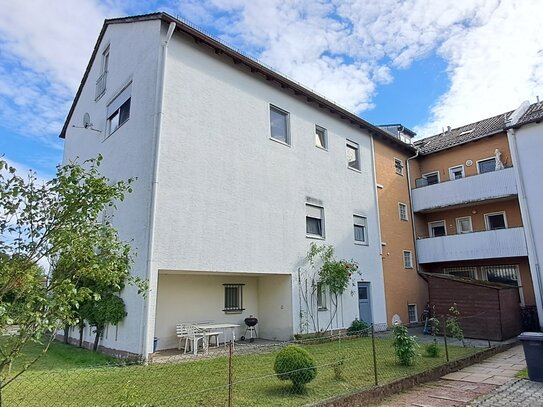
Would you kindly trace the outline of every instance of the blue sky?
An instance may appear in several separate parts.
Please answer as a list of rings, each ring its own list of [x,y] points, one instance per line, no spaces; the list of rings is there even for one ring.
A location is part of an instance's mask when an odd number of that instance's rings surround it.
[[[536,0],[264,0],[170,0],[166,1],[144,0],[21,0],[17,2],[4,2],[0,16],[0,154],[21,169],[34,168],[44,179],[52,175],[62,158],[62,141],[57,137],[78,86],[104,19],[135,14],[163,11],[187,19],[213,35],[376,124],[401,123],[415,130],[421,136],[433,135],[449,125],[454,127],[514,109],[524,100],[534,101],[537,95],[543,96],[543,37],[539,32],[543,2]]]

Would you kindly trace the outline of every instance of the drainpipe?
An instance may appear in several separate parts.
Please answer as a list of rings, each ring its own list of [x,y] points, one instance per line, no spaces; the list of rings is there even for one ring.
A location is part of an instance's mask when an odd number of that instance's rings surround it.
[[[522,173],[522,169],[518,153],[516,138],[516,131],[511,127],[507,132],[508,139],[513,160],[517,184],[519,201],[521,209],[521,213],[524,227],[531,273],[534,285],[537,285],[538,289],[533,291],[538,291],[539,295],[535,295],[538,313],[538,318],[541,326],[543,327],[543,283],[541,273],[540,264],[534,238],[530,214],[525,191]]]
[[[374,195],[374,203],[376,208],[377,216],[379,248],[379,252],[381,259],[381,270],[383,294],[383,298],[385,298],[384,278],[384,274],[383,259],[382,260],[383,252],[381,226],[379,204],[377,186],[377,180],[375,162],[374,136],[370,133],[372,167],[373,185],[375,186]],[[375,321],[374,310],[378,307],[373,307],[373,304],[371,304],[371,315],[372,321]],[[388,309],[387,311],[386,299],[384,300],[385,316],[385,322],[387,318]]]
[[[158,272],[154,268],[154,252],[156,197],[157,199],[159,161],[160,155],[160,140],[162,124],[164,91],[165,73],[168,46],[175,29],[177,23],[171,22],[164,40],[161,45],[161,50],[157,65],[158,78],[155,91],[154,144],[154,158],[151,189],[151,197],[149,217],[149,236],[147,252],[147,265],[146,278],[149,283],[149,291],[144,302],[143,316],[145,319],[143,326],[140,342],[140,347],[144,360],[147,361],[149,355],[152,351],[152,341],[150,340],[153,335],[150,328],[152,327],[154,332],[155,320],[155,309],[158,280]]]

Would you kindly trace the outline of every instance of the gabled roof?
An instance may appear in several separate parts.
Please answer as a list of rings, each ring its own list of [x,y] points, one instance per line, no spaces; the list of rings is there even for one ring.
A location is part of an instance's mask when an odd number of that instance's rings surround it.
[[[275,82],[285,89],[291,90],[296,96],[305,98],[306,102],[334,114],[356,126],[367,131],[372,135],[401,149],[411,152],[415,151],[413,147],[392,136],[388,133],[364,120],[355,114],[341,107],[322,96],[266,66],[252,58],[226,45],[220,41],[204,33],[187,22],[179,20],[164,12],[111,19],[105,20],[87,67],[59,137],[64,138],[68,125],[80,96],[83,87],[88,77],[93,62],[97,54],[99,46],[107,28],[111,24],[118,24],[154,20],[160,20],[168,24],[172,22],[176,24],[176,31],[182,32],[193,37],[195,43],[211,47],[217,55],[226,55],[236,64],[242,64],[250,68],[250,74],[257,75],[269,81]]]
[[[499,133],[505,130],[507,122],[514,111],[511,111],[485,119],[453,129],[447,130],[444,132],[430,137],[419,140],[414,143],[419,150],[421,155],[426,155],[454,147]]]

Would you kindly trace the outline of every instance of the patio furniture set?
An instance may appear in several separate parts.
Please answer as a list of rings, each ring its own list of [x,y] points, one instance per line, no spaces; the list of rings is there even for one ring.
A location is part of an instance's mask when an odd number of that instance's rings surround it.
[[[204,321],[206,322],[186,323],[176,324],[176,335],[179,340],[178,345],[178,350],[184,347],[184,353],[188,353],[190,351],[195,355],[197,354],[200,344],[205,354],[207,354],[209,350],[209,346],[212,338],[216,348],[220,346],[219,336],[223,336],[223,341],[225,348],[227,343],[226,336],[227,331],[230,331],[233,344],[235,337],[235,329],[239,327],[239,324],[225,323],[216,323],[212,321]]]

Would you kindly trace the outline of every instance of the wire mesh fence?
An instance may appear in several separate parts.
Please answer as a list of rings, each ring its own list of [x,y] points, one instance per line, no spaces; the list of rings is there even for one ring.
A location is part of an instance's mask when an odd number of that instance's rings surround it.
[[[296,406],[310,404],[333,397],[375,387],[417,373],[426,371],[450,361],[470,355],[485,347],[492,345],[488,340],[477,341],[451,337],[446,320],[442,319],[432,335],[418,335],[413,363],[401,365],[394,333],[385,326],[372,326],[357,332],[336,332],[332,334],[309,337],[289,342],[277,342],[258,339],[253,343],[243,342],[215,344],[185,351],[183,348],[157,352],[149,364],[130,363],[106,364],[101,366],[57,369],[37,366],[24,373],[2,391],[3,406],[120,406],[126,407],[177,406],[259,406]],[[484,315],[469,317],[483,323]]]

